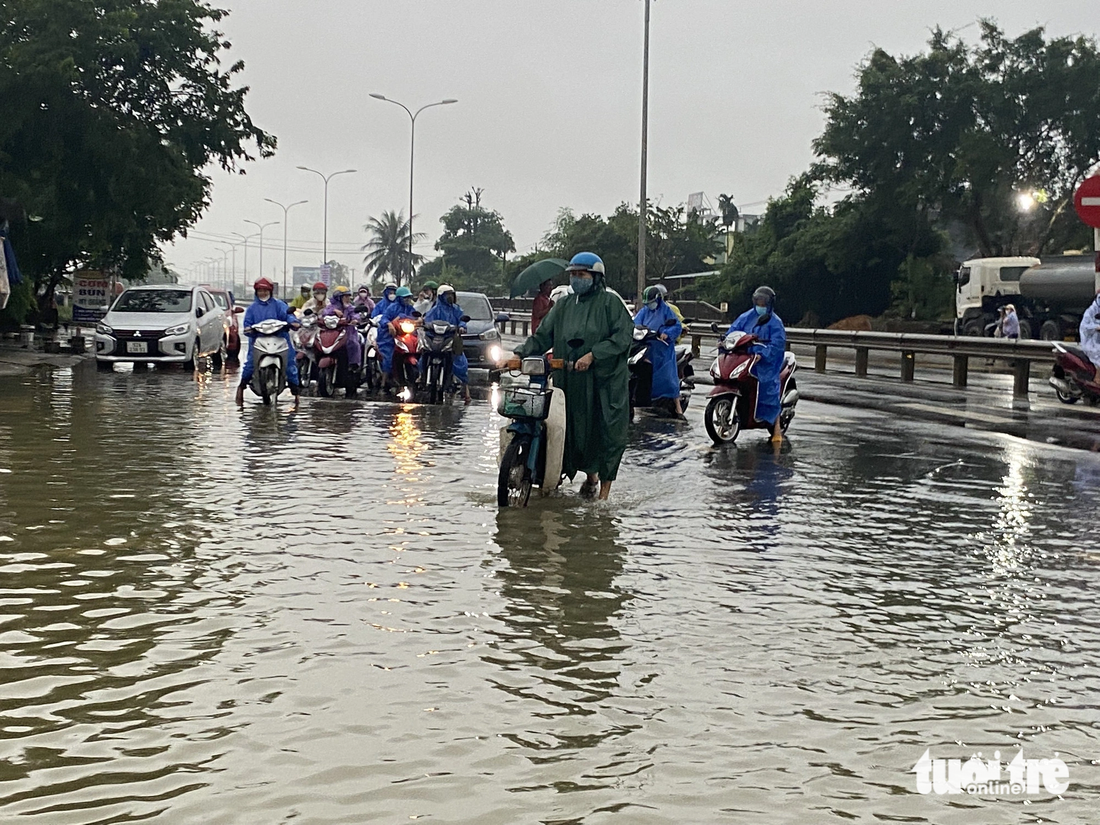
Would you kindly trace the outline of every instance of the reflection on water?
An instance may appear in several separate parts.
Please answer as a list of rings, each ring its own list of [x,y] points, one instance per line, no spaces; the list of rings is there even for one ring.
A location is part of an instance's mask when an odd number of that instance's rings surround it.
[[[945,434],[921,425],[809,404],[780,450],[752,432],[722,450],[707,446],[697,409],[689,426],[640,417],[610,504],[582,501],[573,489],[508,512],[494,507],[499,420],[488,403],[446,408],[306,399],[300,409],[233,406],[233,376],[144,370],[99,374],[86,366],[0,380],[0,814],[31,823],[212,822],[478,822],[632,823],[894,821],[929,823],[1091,822],[1096,775],[1100,557],[1091,538],[1100,504],[1099,457],[960,430]],[[945,759],[1022,748],[1029,759],[1058,755],[1070,765],[1070,792],[1031,801],[918,795],[911,768],[925,750]]]

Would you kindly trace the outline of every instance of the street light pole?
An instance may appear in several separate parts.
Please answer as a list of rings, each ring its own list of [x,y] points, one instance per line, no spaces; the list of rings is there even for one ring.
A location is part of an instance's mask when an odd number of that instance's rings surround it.
[[[351,169],[343,170],[331,173],[327,176],[318,170],[303,166],[298,166],[297,169],[314,173],[320,176],[324,182],[323,243],[323,256],[322,265],[327,264],[327,208],[328,188],[329,180],[337,175],[355,173],[357,169]]]
[[[377,93],[370,93],[370,97],[400,106],[410,117],[411,122],[410,143],[410,176],[409,199],[408,234],[409,254],[409,283],[411,283],[413,275],[413,193],[415,146],[415,121],[417,116],[426,109],[431,107],[458,103],[457,99],[447,99],[422,106],[414,113],[404,104]]]
[[[248,275],[247,270],[247,256],[248,242],[252,237],[256,237],[255,234],[246,236],[240,233],[233,232],[234,235],[240,238],[244,247],[243,260],[243,285],[247,288]]]
[[[303,200],[286,205],[269,198],[263,199],[280,207],[284,213],[284,219],[283,223],[284,227],[283,260],[283,291],[284,299],[289,295],[287,288],[287,247],[288,213],[289,209],[295,206],[308,203],[308,200]]]
[[[646,241],[647,195],[647,136],[648,114],[649,59],[650,23],[650,0],[644,0],[645,7],[644,16],[644,36],[641,137],[640,189],[638,240],[638,258],[636,307],[642,303],[646,280]]]
[[[259,231],[259,264],[260,278],[264,277],[262,264],[263,248],[263,230],[270,226],[278,225],[279,221],[274,221],[261,224],[257,222],[245,219],[244,222],[248,223],[257,227]]]

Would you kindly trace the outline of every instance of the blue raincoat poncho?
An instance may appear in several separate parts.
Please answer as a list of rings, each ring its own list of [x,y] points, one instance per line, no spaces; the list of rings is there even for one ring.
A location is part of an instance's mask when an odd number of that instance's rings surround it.
[[[1082,349],[1096,367],[1100,371],[1100,293],[1084,314],[1079,327],[1079,335]]]
[[[636,313],[633,320],[636,327],[645,327],[653,331],[666,333],[668,340],[653,339],[648,344],[648,355],[653,370],[651,399],[677,399],[680,395],[680,384],[676,365],[675,342],[682,332],[682,324],[676,315],[664,300],[660,300],[655,310],[645,305]]]
[[[247,329],[265,320],[278,320],[297,324],[297,319],[291,315],[287,304],[273,296],[265,301],[255,298],[254,302],[246,309],[243,321],[243,328]],[[300,384],[294,346],[288,329],[284,329],[281,335],[288,343],[287,374],[287,382],[289,386],[297,388]],[[254,371],[253,348],[249,346],[241,376],[241,385],[245,386],[249,383]],[[251,342],[257,337],[257,333],[247,333]]]
[[[750,308],[733,322],[725,334],[738,331],[756,335],[759,339],[751,350],[760,356],[751,373],[759,382],[754,420],[773,425],[781,411],[780,378],[786,347],[785,328],[781,320],[774,312],[759,317],[754,307]]]
[[[362,363],[362,348],[358,332],[354,324],[357,320],[358,315],[355,305],[343,306],[341,294],[331,296],[329,303],[321,313],[322,317],[338,315],[346,319],[350,322],[347,332],[346,347],[349,366],[356,367]]]
[[[396,302],[395,297],[396,289],[390,288],[383,291],[383,294],[375,304],[373,310],[371,310],[370,317],[374,318],[383,316],[386,311]]]
[[[389,327],[390,322],[396,323],[397,319],[413,317],[413,306],[405,306],[402,301],[397,300],[390,303],[381,316],[377,334],[377,345],[381,358],[381,371],[385,375],[392,373],[393,358],[395,347],[394,339]]]
[[[443,301],[437,301],[435,305],[425,314],[423,320],[425,327],[433,321],[442,321],[456,326],[463,332],[466,328],[465,323],[461,321],[463,313],[460,307],[456,304],[447,304]],[[453,357],[452,370],[456,379],[463,384],[469,384],[468,371],[468,360],[464,352]],[[426,363],[425,359],[420,360],[420,371],[423,376]]]

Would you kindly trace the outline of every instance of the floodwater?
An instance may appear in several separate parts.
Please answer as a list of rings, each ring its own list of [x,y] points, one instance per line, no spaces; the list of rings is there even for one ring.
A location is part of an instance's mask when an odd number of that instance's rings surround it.
[[[609,505],[586,501],[569,492],[502,513],[494,503],[498,420],[488,403],[439,408],[304,398],[301,409],[233,408],[233,377],[148,371],[101,374],[87,365],[0,379],[0,820],[61,825],[116,823],[720,823],[1077,823],[1095,821],[1100,733],[1100,460],[1094,454],[824,405],[804,404],[779,453],[756,431],[723,450],[708,447],[697,407],[687,425],[647,418],[636,427]],[[1025,759],[1062,759],[1070,786],[1063,794],[920,794],[913,768],[920,758],[1012,760],[1022,748]]]

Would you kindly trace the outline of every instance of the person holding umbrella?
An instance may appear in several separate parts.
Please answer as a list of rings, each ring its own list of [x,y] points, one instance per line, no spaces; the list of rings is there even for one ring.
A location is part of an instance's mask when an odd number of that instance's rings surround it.
[[[554,303],[549,296],[554,286],[553,279],[549,278],[540,284],[532,305],[531,320],[531,334],[535,334],[541,321],[549,312]]]

